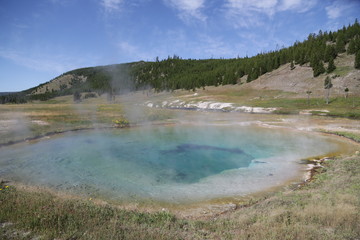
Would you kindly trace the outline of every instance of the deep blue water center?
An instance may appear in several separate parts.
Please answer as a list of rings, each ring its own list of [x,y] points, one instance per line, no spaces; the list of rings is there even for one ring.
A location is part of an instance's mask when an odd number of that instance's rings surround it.
[[[147,127],[107,131],[90,131],[60,135],[46,140],[2,148],[0,152],[0,177],[54,188],[92,196],[102,196],[117,200],[155,200],[171,202],[184,202],[246,194],[269,188],[296,176],[302,167],[299,163],[300,158],[324,154],[336,150],[339,146],[321,136],[265,128],[233,125],[187,125]]]
[[[220,173],[225,170],[234,169],[244,167],[248,167],[254,157],[246,153],[239,148],[234,148],[218,147],[209,145],[187,144],[179,144],[175,149],[163,151],[160,158],[162,167],[167,170],[173,169],[176,176],[172,176],[170,180],[174,180],[178,182],[196,182],[205,177]]]

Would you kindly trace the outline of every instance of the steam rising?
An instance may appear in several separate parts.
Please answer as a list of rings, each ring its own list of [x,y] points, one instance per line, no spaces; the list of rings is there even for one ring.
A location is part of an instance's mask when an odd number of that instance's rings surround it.
[[[0,176],[5,178],[92,196],[100,196],[112,199],[133,201],[148,200],[164,201],[174,203],[190,202],[213,198],[242,195],[259,191],[275,186],[295,177],[301,179],[299,172],[305,167],[299,164],[299,159],[329,153],[338,149],[339,145],[320,136],[309,135],[302,133],[253,126],[254,120],[247,121],[248,115],[215,114],[204,112],[197,114],[187,111],[176,110],[171,113],[174,118],[171,126],[154,126],[143,124],[151,117],[144,106],[150,91],[143,87],[144,93],[134,91],[137,87],[131,76],[130,69],[123,65],[120,67],[106,67],[103,72],[108,78],[108,100],[112,103],[120,103],[121,111],[111,113],[110,119],[122,114],[133,123],[142,123],[143,127],[109,131],[101,130],[78,133],[70,133],[43,141],[2,148],[0,154]],[[100,121],[97,114],[98,105],[73,104],[75,111],[96,126]],[[16,127],[10,130],[13,135],[24,136],[29,132],[29,120],[21,113],[9,117],[16,120]],[[156,117],[163,110],[158,110]]]

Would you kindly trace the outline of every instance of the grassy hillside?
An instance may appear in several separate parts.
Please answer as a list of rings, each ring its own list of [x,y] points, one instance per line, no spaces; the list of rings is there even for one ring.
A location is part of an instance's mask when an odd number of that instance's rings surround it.
[[[49,82],[14,95],[0,97],[0,103],[17,102],[22,102],[30,100],[46,100],[58,96],[71,95],[77,92],[95,92],[99,94],[106,93],[113,95],[135,90],[152,89],[158,91],[183,89],[190,90],[221,85],[249,83],[288,63],[290,70],[307,66],[311,71],[312,77],[316,79],[326,73],[331,74],[336,78],[341,77],[353,71],[354,66],[358,66],[354,60],[342,65],[338,62],[345,63],[338,58],[345,54],[353,56],[358,54],[360,50],[360,25],[356,20],[353,24],[333,32],[320,32],[316,34],[309,34],[307,40],[301,42],[295,42],[293,46],[266,53],[262,53],[250,58],[196,60],[192,59],[182,59],[178,56],[170,56],[166,59],[153,62],[138,62],[86,68],[74,70],[63,74]],[[352,83],[343,83],[347,86],[354,87]],[[307,88],[312,88],[310,83]],[[281,78],[287,75],[282,75]]]

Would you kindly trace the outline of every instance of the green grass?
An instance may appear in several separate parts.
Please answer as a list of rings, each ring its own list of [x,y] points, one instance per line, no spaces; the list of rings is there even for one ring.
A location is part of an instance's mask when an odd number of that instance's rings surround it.
[[[334,70],[332,74],[337,75],[339,75],[341,77],[346,76],[349,72],[353,70],[353,67],[349,66],[337,66],[335,70]]]
[[[325,114],[320,110],[327,110],[330,112],[325,115],[336,117],[341,117],[355,119],[360,119],[360,98],[354,98],[356,99],[349,98],[345,99],[345,98],[338,97],[330,99],[330,103],[328,104],[325,103],[324,99],[320,98],[312,98],[308,103],[307,99],[285,99],[283,98],[267,100],[258,100],[252,102],[252,106],[261,107],[275,107],[279,108],[275,113],[284,114],[297,114],[303,110],[311,109],[314,115]]]
[[[337,136],[342,136],[357,142],[360,143],[360,134],[357,134],[352,132],[336,131],[322,130],[318,130],[321,132],[332,134],[339,135]]]
[[[200,92],[200,98],[198,97],[191,98],[191,100],[198,101],[203,101],[207,99],[211,101],[230,102],[240,106],[260,107],[269,108],[278,108],[274,113],[281,114],[299,114],[300,111],[307,110],[311,110],[310,112],[314,115],[324,115],[323,109],[330,111],[327,115],[334,117],[339,117],[355,119],[360,119],[360,96],[350,96],[347,99],[341,96],[331,97],[328,105],[323,96],[319,97],[311,96],[308,102],[307,98],[295,98],[293,93],[284,92],[275,90],[263,90],[257,91],[252,89],[248,89],[240,91],[238,89],[224,88],[213,88],[207,92]],[[189,101],[189,97],[184,97],[182,100]],[[202,99],[202,95],[208,96]]]
[[[182,221],[175,218],[175,216],[167,212],[143,213],[144,212],[122,210],[110,205],[98,205],[90,201],[67,199],[61,199],[45,192],[31,192],[23,190],[18,190],[12,186],[5,188],[6,184],[0,183],[0,202],[1,202],[0,219],[0,223],[9,222],[15,223],[15,228],[31,232],[32,236],[40,235],[46,239],[62,238],[65,239],[110,239],[115,237],[117,239],[166,239],[173,238],[177,239],[183,232],[181,229]]]

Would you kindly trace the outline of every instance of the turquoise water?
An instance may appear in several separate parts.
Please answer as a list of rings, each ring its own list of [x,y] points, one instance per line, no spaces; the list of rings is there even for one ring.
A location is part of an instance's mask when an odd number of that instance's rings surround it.
[[[36,142],[16,145],[0,149],[0,177],[25,183],[49,187],[89,196],[102,196],[115,200],[151,200],[177,203],[246,194],[262,190],[280,184],[297,175],[304,166],[299,164],[299,159],[328,153],[338,149],[339,145],[321,136],[266,128],[231,125],[182,125],[176,126],[141,127],[132,129],[105,131],[90,131],[65,134]]]

